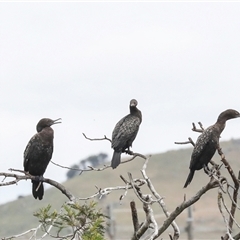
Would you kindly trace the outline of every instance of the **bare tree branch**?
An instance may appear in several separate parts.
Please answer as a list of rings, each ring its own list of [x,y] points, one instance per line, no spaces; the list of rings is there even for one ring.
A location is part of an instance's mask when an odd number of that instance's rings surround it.
[[[191,143],[194,147],[195,145],[195,144],[193,140],[192,140],[189,136],[188,141],[182,142],[173,142],[176,144],[188,144]]]
[[[91,166],[88,166],[88,169],[83,169],[67,167],[56,163],[52,161],[50,162],[57,166],[63,168],[71,170],[79,171],[80,172],[79,175],[83,172],[94,171],[102,171],[106,169],[111,168],[111,166],[109,165],[104,165],[103,167],[99,168],[95,168]],[[127,151],[128,154],[133,156],[129,159],[123,161],[122,160],[120,164],[124,164],[132,161],[137,157],[139,157],[145,159],[147,158],[143,155],[139,153],[135,153],[131,151]]]
[[[182,211],[199,200],[203,194],[204,194],[211,189],[215,188],[219,186],[219,184],[217,180],[213,178],[211,178],[210,182],[195,194],[192,198],[187,201],[185,201],[176,207],[176,208],[169,216],[164,222],[163,224],[158,231],[158,235],[156,236],[160,236],[169,226]]]
[[[148,237],[147,235],[146,240],[152,240],[157,236],[158,232],[158,225],[155,219],[153,211],[151,207],[152,201],[152,200],[150,195],[146,195],[145,200],[146,202],[150,201],[148,202],[150,203],[143,203],[143,211],[144,209],[146,216],[146,220],[145,220],[147,223],[149,227],[151,223],[153,227],[153,231]]]
[[[200,129],[197,129],[195,124],[193,122],[192,124],[193,126],[192,131],[193,131],[197,132],[202,133],[204,130],[203,126],[201,122],[198,122],[198,123],[200,127]]]
[[[146,240],[152,240],[158,238],[171,225],[174,231],[174,235],[169,234],[170,239],[175,240],[179,239],[180,235],[180,231],[178,226],[174,220],[182,213],[182,211],[192,205],[200,199],[203,194],[212,189],[217,187],[219,188],[218,199],[218,203],[219,209],[226,227],[226,233],[224,237],[222,237],[223,240],[234,239],[240,239],[237,234],[234,238],[231,234],[234,222],[239,229],[240,226],[234,218],[236,209],[240,209],[238,205],[237,205],[239,186],[240,173],[237,179],[230,165],[226,159],[219,145],[217,149],[222,162],[227,169],[234,183],[234,187],[229,184],[227,179],[225,176],[221,176],[220,166],[211,161],[213,166],[211,171],[209,171],[211,177],[209,183],[201,189],[187,201],[185,196],[184,201],[176,207],[176,209],[171,213],[169,213],[163,199],[154,187],[146,172],[147,167],[150,157],[147,157],[139,153],[135,153],[129,150],[125,150],[125,153],[131,156],[131,158],[121,162],[123,164],[131,161],[138,157],[139,157],[145,160],[141,172],[144,179],[133,179],[132,174],[128,172],[128,179],[126,179],[122,176],[120,176],[125,184],[124,186],[119,186],[103,188],[97,188],[97,192],[89,197],[81,198],[82,197],[76,198],[61,184],[51,179],[43,178],[40,181],[38,177],[32,176],[28,173],[21,170],[9,169],[10,171],[19,173],[21,174],[0,172],[0,174],[3,178],[0,187],[16,184],[20,181],[29,179],[37,181],[41,184],[44,182],[49,184],[59,189],[70,200],[69,203],[74,202],[77,200],[89,200],[97,197],[100,198],[111,193],[112,191],[123,190],[124,192],[120,197],[120,202],[127,194],[129,189],[133,189],[134,193],[143,204],[143,209],[145,213],[145,220],[141,225],[139,222],[135,202],[131,202],[132,218],[134,229],[134,235],[131,240],[138,240],[149,230]],[[151,205],[156,202],[159,204],[163,211],[166,217],[166,219],[159,228]],[[85,171],[102,171],[112,166],[106,165],[100,168],[96,168],[88,166],[89,169],[81,169],[65,167],[51,161],[54,165],[64,168],[82,172]],[[38,226],[37,228],[31,229],[24,233],[3,239],[6,240],[23,236],[28,233],[34,232],[32,236],[36,238],[37,231],[40,227]],[[83,231],[76,227],[73,230],[73,235],[64,236],[63,239],[70,237],[73,239],[78,238],[77,234],[81,231]],[[230,211],[224,203],[223,193],[231,199],[231,206]],[[110,142],[112,141],[105,136],[102,138],[88,138],[83,132],[83,136],[90,141],[106,140]],[[143,194],[140,187],[145,184],[146,184],[152,195],[148,194]],[[51,236],[50,232],[53,226],[54,225],[48,225],[48,229],[45,228],[45,233],[41,239],[42,239],[46,236]],[[199,122],[200,129],[197,129],[193,122],[193,130],[200,133],[204,131],[203,125]],[[175,144],[186,144],[190,143],[194,146],[195,144],[190,137],[187,142],[175,142]],[[233,194],[231,194],[231,187],[233,190]]]
[[[155,189],[149,177],[147,176],[146,171],[147,166],[149,159],[148,157],[145,161],[145,163],[141,171],[143,176],[147,183],[147,185],[150,190],[155,197],[158,201],[157,201],[162,209],[166,217],[169,217],[170,214],[167,209],[164,201],[163,200],[163,199]],[[173,222],[171,224],[174,230],[174,234],[173,238],[174,240],[179,238],[180,234],[180,230],[178,226],[175,221],[171,221]]]
[[[218,146],[217,151],[218,149],[218,153],[221,157],[221,160],[223,163],[225,167],[228,171],[234,183],[234,189],[232,197],[233,201],[232,201],[230,213],[231,213],[229,216],[229,220],[228,222],[230,231],[232,231],[233,224],[234,220],[235,212],[236,212],[238,196],[239,186],[239,181],[233,171],[230,165],[226,159],[225,156],[222,151],[219,145]],[[227,240],[229,237],[228,231],[224,237],[224,240]],[[240,179],[240,176],[239,177]]]
[[[232,217],[231,213],[227,207],[224,200],[222,193],[220,194],[222,195],[218,194],[221,196],[218,197],[221,201],[224,207],[228,214],[233,220],[237,227],[240,228],[240,226],[233,216]]]
[[[192,131],[202,133],[204,130],[203,126],[201,122],[198,122],[198,123],[200,127],[200,129],[197,129],[195,123],[192,123],[193,129],[192,127]],[[195,144],[193,140],[192,140],[189,136],[188,141],[182,142],[173,142],[176,144],[188,144],[191,143],[194,147],[195,145]]]
[[[40,229],[42,225],[41,223],[38,227],[30,229],[20,234],[15,235],[7,237],[1,238],[1,240],[10,240],[15,238],[19,238],[24,236],[30,233],[34,233],[33,234],[30,238],[30,239],[34,237],[35,236],[36,238],[36,234],[39,228]]]
[[[131,161],[137,157],[139,157],[145,159],[147,158],[142,154],[138,153],[135,153],[131,151],[128,149],[127,148],[124,152],[127,154],[132,156],[133,157],[127,160],[123,161],[122,160],[120,164],[123,164]],[[109,140],[107,141],[112,142],[111,139],[107,138],[105,134],[104,137],[105,138],[91,138],[87,137],[85,133],[83,133],[83,136],[87,139],[91,141]],[[87,170],[81,170],[84,171],[90,171],[92,170],[97,171],[101,171],[106,169],[107,168],[112,167],[110,166],[106,166],[102,168],[94,168],[90,166],[87,166],[90,168]]]
[[[4,176],[4,182],[6,178],[14,178],[15,180],[0,183],[0,187],[3,186],[13,185],[18,183],[18,182],[22,180],[26,180],[30,179],[32,180],[39,181],[39,178],[31,175],[28,173],[24,171],[15,169],[9,169],[9,171],[19,172],[25,175],[20,175],[12,173],[10,173],[0,172],[0,176]],[[74,201],[75,199],[74,195],[67,190],[64,186],[57,182],[51,179],[45,178],[41,178],[41,182],[44,182],[49,184],[55,187],[61,191],[69,200]]]
[[[231,235],[231,230],[229,226],[229,223],[225,215],[222,210],[221,201],[222,199],[223,201],[222,192],[219,192],[218,195],[218,205],[219,209],[224,221],[226,228],[226,233],[227,237],[231,239],[232,240],[233,240],[232,236]],[[225,235],[224,238],[226,237]]]
[[[59,167],[67,169],[76,171],[80,171],[80,175],[83,171],[84,170],[77,168],[67,167],[56,163],[51,160],[50,162],[55,165]]]
[[[132,220],[134,228],[134,232],[136,232],[139,228],[139,224],[138,215],[136,207],[135,201],[131,201],[130,204],[131,211],[132,215]]]
[[[119,199],[121,202],[127,194],[129,188],[129,184],[127,182],[126,187],[124,194],[121,195]]]
[[[82,197],[76,198],[79,200],[87,200],[92,199],[98,197],[100,199],[104,196],[109,194],[113,191],[121,190],[125,190],[125,191],[129,189],[132,189],[132,186],[130,184],[126,184],[126,186],[120,186],[112,187],[108,187],[103,189],[99,188],[99,190],[94,194],[90,196],[85,198],[80,198]],[[137,186],[145,184],[144,183],[144,181],[142,180],[139,181],[139,179],[134,179],[133,181]]]
[[[87,140],[94,141],[109,140],[107,141],[112,142],[112,140],[106,137],[106,136],[105,134],[103,138],[91,138],[87,137],[85,133],[82,133],[83,135]]]
[[[149,229],[151,224],[151,229],[153,229],[153,230],[146,238],[146,240],[152,240],[157,236],[158,230],[158,225],[154,217],[154,215],[153,211],[151,207],[152,203],[154,202],[150,195],[144,195],[140,192],[139,193],[139,195],[142,200],[143,204],[143,209],[145,213],[146,217],[146,218],[143,224],[138,227],[137,231],[134,231],[134,236],[133,234],[132,240],[136,240],[140,239],[143,234]],[[136,191],[140,191],[140,189],[139,187]]]
[[[128,172],[128,176],[129,176],[130,183],[136,195],[140,200],[142,202],[148,204],[148,201],[147,203],[143,197],[142,198],[143,194],[141,192],[140,187],[135,185],[133,179],[132,174]]]

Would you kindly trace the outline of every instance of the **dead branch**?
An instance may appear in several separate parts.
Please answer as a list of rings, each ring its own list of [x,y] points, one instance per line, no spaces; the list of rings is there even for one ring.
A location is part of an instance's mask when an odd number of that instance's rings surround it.
[[[112,140],[106,137],[106,136],[105,134],[103,138],[91,138],[87,137],[85,133],[82,133],[83,135],[87,140],[94,141],[109,140],[107,141],[112,142]]]
[[[23,174],[25,175],[20,175],[12,173],[10,173],[0,172],[0,176],[4,176],[4,180],[3,181],[8,178],[14,178],[15,180],[10,181],[6,182],[2,182],[0,183],[0,187],[3,186],[13,185],[18,183],[19,181],[24,180],[28,180],[28,179],[32,180],[39,181],[39,179],[35,177],[24,171],[15,169],[9,169],[9,171],[14,172],[18,172]],[[74,201],[75,200],[75,196],[67,190],[64,186],[57,182],[51,179],[46,178],[42,178],[41,181],[49,184],[55,187],[61,191],[70,201]]]
[[[36,234],[39,228],[40,229],[42,225],[41,223],[38,227],[30,229],[20,234],[15,235],[7,237],[4,237],[0,239],[3,240],[11,240],[15,238],[19,238],[24,236],[30,233],[33,233],[30,239],[31,239],[35,236],[36,238]]]
[[[132,202],[131,200],[130,205],[132,216],[132,220],[134,228],[134,232],[136,232],[139,228],[139,224],[138,215],[135,202],[133,200]]]
[[[235,219],[231,214],[231,213],[227,207],[226,205],[223,197],[221,193],[221,195],[220,198],[223,205],[228,214],[233,220],[237,227],[240,228],[240,226]]]
[[[98,197],[100,199],[104,196],[109,194],[113,191],[123,190],[127,191],[128,189],[132,189],[132,186],[130,184],[126,184],[126,186],[109,187],[102,189],[97,187],[98,191],[94,194],[88,197],[84,198],[76,198],[79,200],[87,200],[92,199]],[[138,179],[134,179],[133,181],[137,186],[145,184],[142,182],[144,181],[142,181]]]
[[[132,239],[133,240],[141,239],[139,238],[150,228],[150,224],[154,225],[153,226],[154,231],[151,234],[147,239],[152,240],[156,236],[158,229],[158,227],[155,219],[153,213],[153,211],[150,205],[155,202],[151,197],[150,195],[146,195],[142,194],[140,187],[135,184],[133,180],[132,175],[131,173],[128,173],[129,180],[132,187],[136,195],[140,200],[143,204],[143,210],[145,211],[146,217],[146,218],[143,224],[139,227],[137,231],[135,231],[133,236]]]
[[[56,163],[51,160],[50,162],[55,165],[59,167],[67,169],[76,171],[80,171],[80,175],[83,171],[84,170],[77,168],[73,168],[64,166]]]
[[[232,240],[233,240],[232,236],[231,235],[231,230],[229,226],[229,223],[225,215],[222,210],[221,202],[223,201],[222,192],[219,191],[218,196],[218,205],[219,209],[224,221],[226,228],[226,235],[225,234],[224,239],[226,236],[231,239]]]
[[[147,176],[146,171],[147,165],[150,158],[148,158],[145,160],[145,164],[144,164],[142,169],[141,172],[143,176],[146,181],[148,187],[157,200],[158,203],[162,209],[166,217],[169,217],[170,214],[167,209],[164,200],[163,202],[163,197],[161,197],[157,191],[155,189],[149,177]],[[178,226],[175,221],[172,221],[171,225],[172,225],[174,232],[173,240],[174,238],[174,240],[179,238],[180,236],[180,230]]]
[[[126,187],[126,189],[124,193],[124,194],[121,195],[119,199],[121,202],[127,194],[129,188],[129,184],[127,182]]]
[[[192,131],[193,131],[197,132],[202,133],[204,130],[203,126],[201,122],[198,122],[198,123],[200,127],[200,129],[197,129],[195,123],[192,123],[193,126]]]
[[[169,226],[182,211],[196,202],[201,198],[203,194],[204,194],[211,189],[215,188],[219,186],[219,184],[217,180],[213,178],[211,178],[209,183],[196,193],[192,198],[187,201],[185,201],[176,207],[176,208],[169,216],[165,221],[158,231],[158,233],[157,237],[161,235]]]
[[[192,123],[193,126],[192,131],[198,132],[202,133],[204,130],[203,126],[202,126],[201,122],[198,122],[198,123],[200,127],[200,129],[197,129],[195,125],[195,123]],[[195,145],[195,144],[193,140],[192,140],[189,136],[188,141],[182,142],[173,142],[176,144],[188,144],[191,143],[194,147]]]
[[[158,226],[155,220],[152,209],[150,206],[151,205],[155,202],[158,202],[162,208],[166,216],[168,217],[169,215],[168,211],[166,209],[164,201],[163,203],[163,198],[158,194],[146,173],[147,164],[150,157],[145,159],[145,163],[141,172],[149,188],[154,196],[155,196],[156,200],[152,199],[153,198],[149,195],[143,195],[139,187],[134,186],[132,179],[132,176],[129,172],[128,174],[130,181],[130,183],[133,187],[133,189],[136,195],[143,203],[143,208],[145,212],[146,216],[146,220],[144,222],[134,234],[133,238],[131,239],[134,240],[139,239],[146,231],[150,226],[152,223],[154,231],[145,239],[154,239],[157,237],[158,233]],[[174,221],[170,224],[172,224],[174,231],[174,239],[178,239],[180,235],[180,231],[176,223]]]
[[[218,154],[221,156],[221,160],[223,163],[225,167],[228,171],[234,183],[233,193],[232,197],[233,201],[232,202],[231,207],[228,224],[229,225],[229,229],[232,231],[233,224],[234,220],[235,212],[236,212],[238,195],[239,187],[239,181],[233,171],[230,165],[226,159],[225,156],[222,151],[220,147],[220,145],[218,145],[217,150],[218,150]],[[226,240],[229,238],[229,234],[227,232],[225,236],[224,235],[224,240]],[[240,176],[238,176],[239,177],[240,179]]]
[[[153,229],[153,231],[150,235],[146,237],[146,240],[152,240],[157,236],[158,232],[158,225],[155,219],[153,211],[151,207],[152,199],[150,195],[146,195],[145,200],[146,202],[150,201],[148,202],[150,203],[143,203],[143,209],[145,213],[146,217],[145,223],[146,222],[148,226],[152,225]]]
[[[226,159],[225,156],[222,151],[220,145],[219,144],[217,148],[218,152],[219,156],[220,154],[221,160],[223,163],[225,167],[228,171],[230,175],[231,176],[233,181],[235,185],[239,186],[239,181],[233,171],[230,165]]]
[[[146,155],[145,157],[144,155],[139,153],[135,153],[129,150],[129,149],[125,149],[127,150],[124,150],[124,154],[125,153],[132,156],[133,157],[127,160],[123,161],[122,160],[120,164],[123,164],[131,161],[137,157],[139,157],[145,159],[146,159]],[[107,138],[105,134],[104,137],[105,138],[91,138],[87,137],[85,133],[82,133],[85,138],[91,141],[109,140],[107,141],[112,142],[111,139]],[[102,168],[94,168],[90,166],[87,166],[90,168],[85,170],[82,169],[81,171],[90,171],[92,170],[97,171],[101,171],[107,169],[105,168],[109,168],[112,166],[105,166]]]
[[[192,140],[189,136],[188,141],[182,142],[174,142],[174,144],[188,144],[191,143],[194,147],[195,145],[195,144],[193,140]]]
[[[230,194],[229,188],[232,188],[234,191],[234,187],[229,184],[227,184],[227,193],[232,203],[234,203],[238,210],[240,210],[240,206],[238,206],[238,205],[234,200],[231,193]]]
[[[79,174],[83,173],[81,172],[95,171],[102,171],[106,169],[111,168],[111,166],[109,165],[104,165],[103,167],[99,168],[95,168],[91,166],[88,166],[88,169],[83,169],[67,167],[56,163],[52,161],[50,162],[57,166],[62,168],[78,171],[80,172]],[[128,154],[133,156],[129,159],[123,161],[122,160],[120,164],[124,164],[132,161],[137,157],[139,157],[145,159],[146,159],[146,155],[145,157],[144,155],[139,153],[135,153],[131,151],[126,151],[127,155]]]

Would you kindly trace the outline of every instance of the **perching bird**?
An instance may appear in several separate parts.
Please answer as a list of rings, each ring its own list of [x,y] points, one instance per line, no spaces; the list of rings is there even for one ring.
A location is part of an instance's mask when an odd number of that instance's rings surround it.
[[[130,148],[131,147],[133,142],[137,135],[139,128],[140,125],[142,121],[142,116],[141,112],[137,107],[138,102],[134,99],[133,98],[130,102],[130,114],[129,114],[120,120],[116,125],[113,131],[112,136],[112,148],[114,149],[113,158],[112,156],[111,166],[113,169],[117,167],[120,163],[120,161],[121,153],[125,152],[125,150]]]
[[[226,123],[227,120],[235,118],[240,117],[240,115],[238,111],[232,109],[228,109],[220,114],[215,124],[209,127],[205,130],[203,132],[198,138],[193,150],[189,167],[190,171],[184,187],[185,188],[189,185],[193,178],[195,170],[199,170],[206,167],[207,168],[208,163],[209,163],[216,151],[217,147],[219,143],[220,134],[221,134],[225,127]]]
[[[29,172],[30,175],[34,176],[39,177],[39,181],[32,180],[32,194],[36,200],[38,198],[40,201],[43,197],[44,193],[43,182],[42,184],[41,179],[52,157],[53,149],[53,144],[54,132],[51,127],[53,124],[57,124],[60,119],[52,120],[48,118],[42,118],[38,123],[36,127],[37,132],[30,140],[24,152],[24,171]]]

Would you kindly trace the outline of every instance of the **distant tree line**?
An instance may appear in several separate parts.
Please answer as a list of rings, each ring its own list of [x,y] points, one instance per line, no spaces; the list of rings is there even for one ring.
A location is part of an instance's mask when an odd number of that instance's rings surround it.
[[[67,174],[67,179],[70,179],[80,174],[79,173],[79,172],[75,170],[78,169],[85,170],[89,168],[89,166],[95,168],[107,162],[108,160],[108,155],[105,153],[100,153],[97,155],[92,155],[88,157],[85,159],[80,160],[79,164],[74,164],[70,167],[71,169],[67,171],[66,176]]]

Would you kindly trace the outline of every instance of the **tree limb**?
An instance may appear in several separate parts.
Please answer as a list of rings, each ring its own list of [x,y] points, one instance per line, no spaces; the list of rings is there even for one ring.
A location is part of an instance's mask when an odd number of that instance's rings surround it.
[[[91,138],[87,137],[85,133],[82,133],[83,135],[87,140],[94,141],[109,140],[107,141],[112,142],[111,139],[107,138],[105,134],[103,138]]]
[[[210,182],[196,193],[192,198],[187,201],[185,201],[178,206],[176,208],[169,216],[165,221],[158,231],[158,233],[157,237],[161,235],[169,226],[182,211],[199,200],[203,194],[204,194],[211,189],[216,188],[219,184],[217,180],[213,178],[211,178]]]
[[[35,177],[24,171],[15,169],[9,169],[9,171],[19,172],[25,175],[20,175],[12,173],[10,173],[0,172],[0,176],[4,176],[4,180],[3,181],[7,178],[15,178],[15,180],[6,182],[2,182],[0,183],[0,187],[3,186],[13,185],[18,183],[19,181],[23,180],[27,180],[29,179],[38,181],[39,179]],[[75,196],[70,192],[61,184],[51,179],[46,178],[42,177],[44,178],[41,178],[41,182],[44,182],[49,184],[55,187],[61,191],[70,201],[74,201],[75,200]]]
[[[234,183],[233,194],[232,198],[233,200],[231,206],[230,214],[229,215],[229,219],[228,223],[230,231],[232,231],[233,224],[234,220],[235,212],[236,212],[238,196],[239,186],[239,181],[233,171],[230,165],[226,159],[225,156],[222,151],[220,147],[220,145],[218,145],[217,150],[218,150],[218,154],[221,156],[221,160],[223,163],[225,167],[228,171]],[[229,238],[229,234],[227,232],[225,236],[224,235],[224,240],[226,240]],[[237,177],[240,178],[240,176]]]
[[[147,183],[147,185],[150,190],[155,197],[158,201],[157,201],[160,206],[162,209],[166,217],[169,217],[170,214],[167,209],[164,201],[163,200],[163,199],[155,189],[149,177],[147,176],[146,171],[147,166],[149,159],[148,157],[145,161],[145,163],[141,171],[143,176]],[[171,221],[173,222],[171,224],[174,230],[174,234],[173,238],[174,240],[179,238],[180,236],[180,230],[178,226],[175,221]]]

